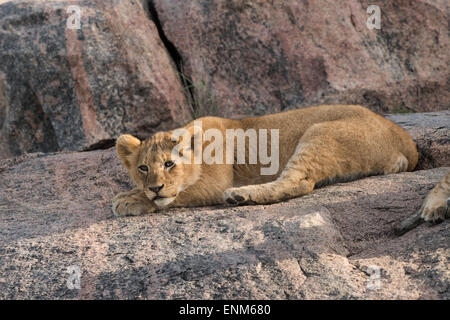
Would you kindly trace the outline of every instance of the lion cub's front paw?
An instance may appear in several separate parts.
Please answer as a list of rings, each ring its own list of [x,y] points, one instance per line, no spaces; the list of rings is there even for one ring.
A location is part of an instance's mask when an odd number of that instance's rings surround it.
[[[149,199],[145,195],[143,192],[136,190],[131,190],[133,191],[124,192],[117,195],[113,200],[112,206],[113,212],[116,216],[133,216],[145,214],[156,211],[155,207]]]
[[[242,187],[238,188],[230,188],[225,190],[223,194],[223,199],[226,203],[234,205],[252,204],[253,202],[250,196],[250,190],[247,190],[249,189],[245,187]]]
[[[421,211],[421,218],[428,222],[438,222],[443,221],[450,213],[448,204],[449,200],[444,197],[434,196],[429,195],[431,196],[426,199]]]

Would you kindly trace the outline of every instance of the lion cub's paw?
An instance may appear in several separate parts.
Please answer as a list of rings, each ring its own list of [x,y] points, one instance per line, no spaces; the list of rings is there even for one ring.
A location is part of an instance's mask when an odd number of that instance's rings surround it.
[[[439,222],[443,220],[450,215],[449,205],[450,199],[448,199],[434,195],[430,195],[426,200],[421,210],[421,218],[428,222]]]
[[[237,205],[250,204],[254,203],[251,198],[250,195],[250,191],[248,188],[244,187],[239,187],[241,188],[230,188],[225,190],[223,194],[223,200],[227,203],[233,205]]]
[[[118,194],[113,200],[112,207],[113,212],[115,216],[135,216],[150,213],[155,211],[156,209],[144,194],[133,190],[133,191],[126,192]]]
[[[155,210],[151,208],[150,208],[142,203],[142,202],[135,201],[134,199],[129,199],[125,198],[118,201],[113,201],[113,213],[117,216],[134,216],[141,215],[152,212]]]

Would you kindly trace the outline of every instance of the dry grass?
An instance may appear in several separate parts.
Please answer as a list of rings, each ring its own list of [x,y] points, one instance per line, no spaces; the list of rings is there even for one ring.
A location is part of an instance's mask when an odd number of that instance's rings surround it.
[[[193,118],[195,119],[206,116],[221,116],[221,110],[220,105],[217,98],[213,95],[209,85],[203,80],[196,82],[193,81],[183,73],[179,73],[183,81],[184,87],[183,89],[192,113]]]

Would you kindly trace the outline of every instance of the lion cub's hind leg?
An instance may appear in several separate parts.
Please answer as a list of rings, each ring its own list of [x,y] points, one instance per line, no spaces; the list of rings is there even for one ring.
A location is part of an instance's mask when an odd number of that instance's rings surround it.
[[[113,211],[116,216],[121,216],[140,215],[156,211],[156,207],[154,205],[143,192],[137,189],[133,189],[133,190],[121,193],[116,196],[113,200],[112,207]]]
[[[351,120],[347,119],[320,123],[312,125],[301,138],[295,150],[278,179],[269,183],[258,185],[252,185],[236,188],[227,189],[224,193],[223,197],[225,201],[231,204],[268,204],[308,194],[313,191],[316,184],[325,181],[337,181],[357,176],[365,176],[385,171],[396,172],[407,169],[408,160],[403,156],[396,157],[392,162],[388,162],[384,155],[373,151],[372,140],[380,138],[378,136],[374,137],[372,132],[376,132],[377,127],[372,126],[370,121],[364,121],[360,119]]]
[[[408,160],[403,154],[400,153],[394,156],[393,155],[392,163],[388,164],[385,169],[383,173],[386,174],[396,173],[403,172],[407,171],[409,163]]]

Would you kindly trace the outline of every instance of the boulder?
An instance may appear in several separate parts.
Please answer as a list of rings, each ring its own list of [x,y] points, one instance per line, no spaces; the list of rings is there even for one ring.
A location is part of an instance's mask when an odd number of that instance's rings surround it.
[[[156,27],[141,1],[129,0],[87,1],[0,1],[0,158],[16,156],[26,152],[48,152],[64,150],[78,150],[111,145],[118,134],[126,132],[145,137],[158,130],[165,130],[183,124],[190,119],[191,114],[177,69],[160,38]],[[77,8],[79,8],[79,29],[77,25]]]
[[[450,44],[448,34],[448,2],[422,0],[416,1],[402,0],[398,1],[340,0],[336,1],[314,0],[297,0],[253,1],[247,0],[215,1],[193,0],[189,1],[151,0],[165,35],[181,56],[185,73],[198,88],[197,98],[202,101],[209,96],[215,97],[215,103],[198,103],[203,113],[211,112],[217,104],[226,106],[217,112],[222,115],[260,115],[269,112],[276,112],[295,106],[306,106],[325,103],[344,103],[365,105],[378,112],[397,112],[406,110],[419,112],[443,110],[450,107],[448,49]],[[376,4],[380,9],[380,29],[368,29],[367,22],[373,14],[367,12],[368,6]]]
[[[450,299],[448,270],[450,225],[448,220],[438,225],[423,224],[401,236],[396,236],[395,229],[405,219],[417,211],[428,192],[450,169],[445,167],[391,175],[377,176],[321,188],[306,196],[271,205],[232,207],[222,206],[195,208],[178,208],[138,217],[115,218],[111,210],[111,200],[116,193],[132,188],[132,182],[112,149],[86,152],[36,153],[0,161],[0,299],[295,299]],[[392,117],[414,132],[414,125],[428,124],[433,128],[446,127],[447,139],[439,140],[448,145],[448,127],[436,123],[449,120],[444,116],[425,114],[422,119],[415,115],[397,115]],[[433,159],[440,152],[428,157],[426,148],[422,148],[423,159]],[[424,146],[436,136],[423,134]],[[442,148],[444,155],[448,159],[448,148]],[[441,163],[438,158],[428,164]]]

